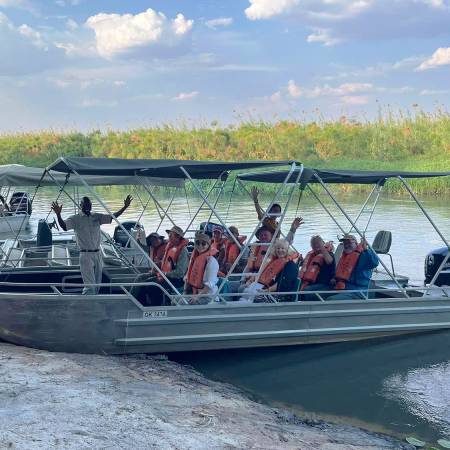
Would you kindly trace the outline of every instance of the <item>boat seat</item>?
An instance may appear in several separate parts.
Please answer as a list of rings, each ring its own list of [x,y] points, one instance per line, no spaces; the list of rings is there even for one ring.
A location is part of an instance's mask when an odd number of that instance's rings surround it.
[[[50,265],[59,265],[68,266],[72,265],[72,262],[70,252],[68,248],[64,246],[56,245],[52,245],[49,253]]]
[[[395,277],[395,273],[392,256],[389,252],[391,247],[392,241],[392,233],[389,231],[380,230],[376,235],[373,241],[372,246],[373,250],[379,255],[388,255],[390,259],[391,263],[392,273]]]
[[[23,265],[23,256],[24,250],[20,248],[15,247],[11,247],[4,257],[3,258],[3,263],[5,266],[16,267],[22,267]]]

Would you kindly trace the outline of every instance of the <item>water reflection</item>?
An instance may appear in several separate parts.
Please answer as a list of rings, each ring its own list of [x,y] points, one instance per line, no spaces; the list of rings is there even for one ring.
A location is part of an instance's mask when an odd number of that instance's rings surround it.
[[[175,355],[173,359],[190,364],[209,377],[237,385],[265,402],[286,405],[293,409],[303,410],[328,417],[345,417],[357,424],[363,423],[403,435],[415,434],[431,442],[443,437],[449,437],[450,429],[450,331],[396,338],[348,343],[297,347],[184,354]]]

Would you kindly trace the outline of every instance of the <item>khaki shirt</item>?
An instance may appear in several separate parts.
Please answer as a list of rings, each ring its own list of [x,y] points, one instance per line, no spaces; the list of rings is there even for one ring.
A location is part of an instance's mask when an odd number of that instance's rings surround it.
[[[96,213],[91,213],[88,217],[85,213],[81,212],[79,214],[73,215],[66,219],[65,222],[67,230],[73,229],[75,231],[78,247],[79,245],[80,250],[95,250],[99,249],[101,241],[101,234],[100,225],[111,223],[112,219],[111,215]]]

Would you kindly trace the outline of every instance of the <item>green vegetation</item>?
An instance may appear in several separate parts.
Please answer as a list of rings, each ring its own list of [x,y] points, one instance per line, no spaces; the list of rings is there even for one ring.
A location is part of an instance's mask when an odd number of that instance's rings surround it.
[[[134,158],[218,159],[225,160],[264,159],[295,159],[311,166],[337,168],[434,171],[450,170],[450,115],[441,109],[432,114],[417,111],[413,114],[389,114],[375,121],[361,123],[342,117],[339,121],[300,122],[296,121],[262,122],[244,122],[237,126],[220,127],[214,122],[208,127],[191,128],[168,126],[126,131],[95,131],[84,134],[77,132],[48,132],[0,135],[0,164],[16,163],[40,166],[45,166],[61,155]],[[419,192],[431,194],[450,192],[450,178],[418,181],[413,184]]]

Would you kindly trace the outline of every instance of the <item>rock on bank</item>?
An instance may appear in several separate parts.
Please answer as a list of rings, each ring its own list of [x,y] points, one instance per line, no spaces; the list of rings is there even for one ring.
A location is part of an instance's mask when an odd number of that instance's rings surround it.
[[[160,358],[147,356],[123,357],[52,353],[0,343],[0,448],[25,449],[78,449],[82,448],[159,449],[306,449],[346,450],[365,449],[391,449],[412,448],[393,439],[352,427],[331,425],[321,422],[311,424],[287,413],[251,401],[231,386],[207,380],[192,369]]]

